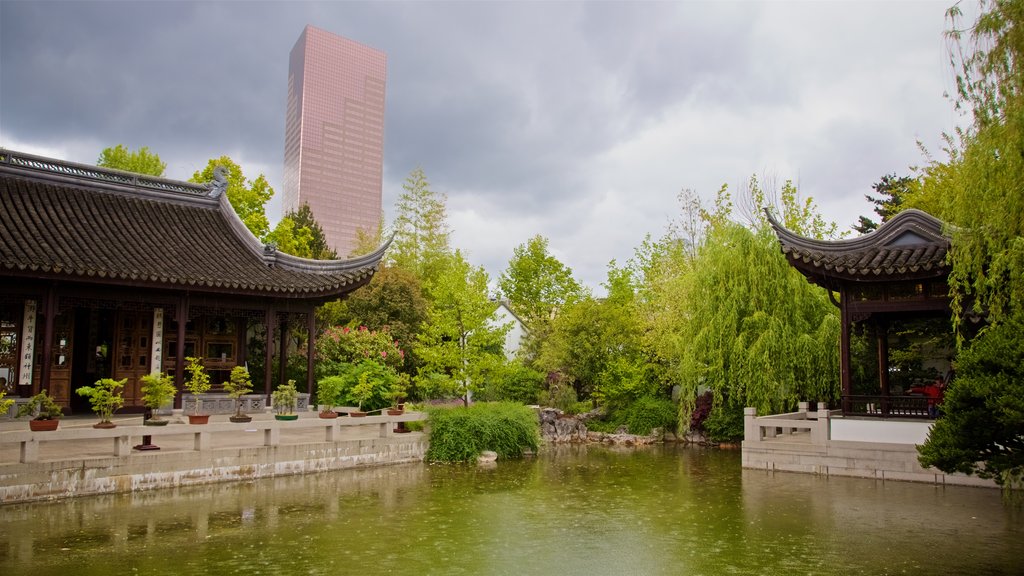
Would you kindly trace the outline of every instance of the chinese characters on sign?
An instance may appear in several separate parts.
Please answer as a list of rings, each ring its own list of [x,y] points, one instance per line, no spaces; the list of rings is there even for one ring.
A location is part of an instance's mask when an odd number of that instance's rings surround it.
[[[162,345],[164,328],[163,311],[162,307],[153,309],[153,331],[151,340],[152,346],[151,359],[152,357],[151,371],[155,376],[162,372],[163,361],[162,356]]]
[[[26,386],[30,386],[32,382],[32,376],[37,309],[37,303],[33,300],[26,300],[24,307],[24,314],[22,336],[22,346],[20,362],[19,385]]]

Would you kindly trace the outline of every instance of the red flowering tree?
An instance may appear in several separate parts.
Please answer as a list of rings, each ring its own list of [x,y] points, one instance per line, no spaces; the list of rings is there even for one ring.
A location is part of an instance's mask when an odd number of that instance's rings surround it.
[[[336,326],[326,330],[316,343],[318,377],[338,374],[349,366],[368,360],[378,363],[383,367],[397,370],[404,362],[404,352],[388,330],[370,330],[363,326],[356,328]]]

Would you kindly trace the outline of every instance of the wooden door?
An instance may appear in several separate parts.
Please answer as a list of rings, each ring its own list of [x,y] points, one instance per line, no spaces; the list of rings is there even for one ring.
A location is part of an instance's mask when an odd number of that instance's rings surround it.
[[[113,378],[117,380],[128,378],[123,391],[125,407],[142,407],[142,401],[140,377],[150,372],[150,364],[152,325],[152,312],[120,311],[117,316],[117,329],[114,340],[115,346],[113,357],[114,371]]]

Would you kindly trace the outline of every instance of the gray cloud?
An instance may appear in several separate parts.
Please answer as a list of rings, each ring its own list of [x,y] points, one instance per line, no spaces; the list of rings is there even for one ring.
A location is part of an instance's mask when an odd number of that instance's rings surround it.
[[[684,186],[710,198],[722,183],[734,185],[762,172],[796,180],[843,227],[870,210],[861,197],[880,176],[921,162],[913,140],[920,138],[931,144],[956,121],[940,94],[950,84],[943,53],[943,6],[932,3],[404,2],[0,2],[0,146],[16,144],[58,153],[72,161],[93,162],[103,146],[148,146],[169,163],[169,176],[187,178],[215,155],[230,154],[253,176],[261,171],[280,187],[288,54],[305,24],[313,24],[388,53],[384,203],[390,210],[410,169],[423,166],[435,189],[448,194],[457,245],[466,248],[496,277],[517,245],[538,232],[551,238],[551,247],[587,284],[598,285],[608,259],[626,260],[645,233],[660,234],[675,205],[675,193]]]

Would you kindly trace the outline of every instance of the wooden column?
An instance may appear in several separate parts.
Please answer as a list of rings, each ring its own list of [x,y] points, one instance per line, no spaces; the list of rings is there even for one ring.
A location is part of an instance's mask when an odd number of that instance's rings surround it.
[[[182,409],[182,399],[184,378],[186,338],[186,329],[189,312],[189,300],[187,294],[180,297],[177,306],[176,316],[177,320],[177,334],[176,349],[175,378],[174,376],[175,386],[177,391],[175,395],[174,408],[178,409]]]
[[[852,408],[849,399],[852,392],[851,373],[850,329],[851,319],[849,308],[849,304],[850,300],[845,290],[841,291],[841,304],[840,308],[841,314],[841,345],[840,356],[842,408],[843,413],[849,413]]]
[[[275,313],[272,307],[268,307],[266,311],[265,325],[266,329],[265,357],[264,376],[264,393],[268,398],[268,402],[271,393],[272,381],[273,338],[274,332]]]
[[[279,358],[278,385],[285,384],[287,377],[288,345],[288,325],[289,327],[288,313],[282,313],[282,318],[280,326],[279,343]]]
[[[57,299],[55,286],[51,284],[47,289],[47,291],[43,307],[44,321],[43,344],[40,376],[39,389],[32,390],[34,394],[39,392],[44,389],[52,396],[53,392],[50,388],[50,380],[52,363],[53,341],[55,319],[57,312]]]
[[[315,405],[315,386],[314,371],[316,344],[316,332],[315,307],[311,307],[307,314],[307,390],[310,394],[310,403]]]
[[[883,416],[888,416],[889,410],[889,383],[888,370],[889,366],[888,357],[888,326],[886,321],[878,318],[875,322],[876,328],[878,364],[880,392],[882,399]]]

